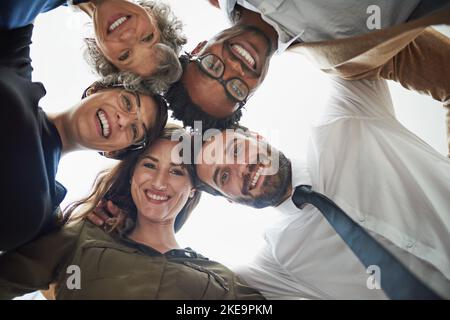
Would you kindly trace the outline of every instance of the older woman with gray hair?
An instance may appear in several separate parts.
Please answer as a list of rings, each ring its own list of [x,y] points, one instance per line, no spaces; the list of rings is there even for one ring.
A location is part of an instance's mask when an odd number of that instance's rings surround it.
[[[133,1],[129,0],[3,0],[0,3],[0,29],[7,30],[22,28],[33,24],[35,17],[41,13],[49,11],[61,6],[68,4],[85,12],[92,18],[95,36],[86,40],[87,47],[85,56],[88,62],[99,75],[104,76],[114,75],[121,82],[126,83],[138,90],[152,94],[165,92],[170,85],[179,79],[182,73],[181,66],[177,58],[182,45],[186,43],[186,39],[182,32],[182,22],[173,15],[169,6],[159,1],[147,0]]]
[[[182,32],[182,22],[173,15],[170,6],[160,1],[146,0],[141,0],[134,2],[122,0],[90,0],[92,1],[76,5],[92,17],[95,28],[95,38],[84,39],[87,46],[85,53],[86,60],[96,71],[100,76],[108,76],[115,75],[119,82],[126,83],[137,90],[152,93],[161,93],[167,90],[169,86],[180,78],[182,71],[178,58],[181,48],[186,42],[186,38]],[[138,17],[144,12],[150,19],[152,23],[146,25],[146,21],[141,22]],[[102,23],[105,27],[101,27]]]

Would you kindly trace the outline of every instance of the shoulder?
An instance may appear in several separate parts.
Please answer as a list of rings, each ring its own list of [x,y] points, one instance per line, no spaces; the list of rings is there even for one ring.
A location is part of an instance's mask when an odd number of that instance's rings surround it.
[[[394,117],[394,112],[391,98],[388,86],[386,80],[377,80],[373,81],[369,80],[345,80],[331,75],[330,80],[330,92],[326,106],[321,118],[320,123],[328,123],[342,118],[365,119]]]
[[[6,106],[13,111],[13,109],[35,107],[37,108],[40,100],[47,93],[41,82],[33,82],[26,77],[27,70],[19,70],[13,67],[2,65],[4,66],[0,66],[0,94],[2,101],[2,105],[6,107]]]

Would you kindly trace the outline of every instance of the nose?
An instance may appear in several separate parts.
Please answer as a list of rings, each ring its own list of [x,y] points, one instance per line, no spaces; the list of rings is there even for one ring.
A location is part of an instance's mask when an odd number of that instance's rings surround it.
[[[235,60],[230,57],[230,58],[227,59],[228,66],[238,74],[238,76],[243,77],[245,76],[244,69],[243,71],[242,66],[240,62],[236,60]]]
[[[247,171],[247,164],[243,164],[237,163],[238,164],[234,164],[234,167],[232,171],[236,178],[241,179],[246,175]]]
[[[152,187],[156,190],[160,191],[164,191],[167,190],[167,177],[168,177],[167,173],[163,170],[157,170],[157,171],[153,178]]]
[[[128,28],[130,29],[126,29],[120,34],[119,38],[121,41],[130,42],[131,42],[136,39],[136,33],[134,28]]]
[[[119,111],[118,110],[116,117],[117,115],[117,123],[119,127],[119,128],[124,129],[129,127],[135,120],[136,116],[131,114]]]

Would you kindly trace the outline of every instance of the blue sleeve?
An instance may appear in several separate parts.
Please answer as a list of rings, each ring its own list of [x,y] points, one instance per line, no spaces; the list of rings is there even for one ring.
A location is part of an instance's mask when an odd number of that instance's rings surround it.
[[[0,0],[0,29],[13,29],[23,27],[33,22],[38,14],[49,11],[66,4],[67,0]],[[86,0],[75,0],[74,3],[77,4],[82,2],[86,2]]]

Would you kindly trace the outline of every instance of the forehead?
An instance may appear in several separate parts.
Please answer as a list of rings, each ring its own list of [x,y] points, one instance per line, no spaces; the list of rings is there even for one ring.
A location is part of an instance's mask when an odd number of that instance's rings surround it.
[[[173,141],[166,139],[158,138],[160,139],[155,140],[145,153],[143,154],[142,158],[148,157],[152,157],[160,163],[167,163],[180,164],[180,158],[176,155],[178,155],[177,150],[178,141]]]
[[[257,149],[258,144],[254,137],[232,130],[224,130],[219,133],[212,135],[210,139],[202,144],[201,152],[196,157],[196,163],[201,170],[212,169],[225,163],[229,163],[228,155],[231,155],[234,150],[234,146],[235,142],[244,142],[251,148]],[[244,161],[248,158],[245,158]]]

